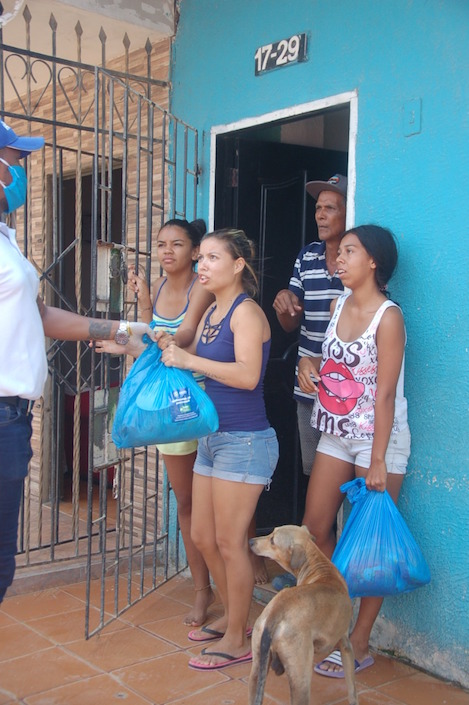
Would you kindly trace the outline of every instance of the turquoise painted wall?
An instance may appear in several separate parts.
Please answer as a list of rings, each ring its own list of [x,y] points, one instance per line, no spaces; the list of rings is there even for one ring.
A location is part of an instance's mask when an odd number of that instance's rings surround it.
[[[373,636],[376,647],[389,650],[434,673],[469,686],[467,643],[469,639],[468,477],[469,321],[468,284],[469,212],[469,3],[465,0],[335,0],[236,0],[182,0],[180,21],[174,45],[172,76],[172,112],[201,131],[199,214],[208,217],[209,189],[210,127],[358,89],[356,224],[375,221],[394,230],[400,242],[400,266],[389,289],[403,307],[408,331],[406,383],[412,439],[412,454],[399,507],[429,561],[433,583],[415,593],[387,600]],[[308,61],[254,77],[254,52],[258,46],[304,31],[309,33]],[[421,131],[411,136],[405,136],[404,107],[409,100],[421,100]]]

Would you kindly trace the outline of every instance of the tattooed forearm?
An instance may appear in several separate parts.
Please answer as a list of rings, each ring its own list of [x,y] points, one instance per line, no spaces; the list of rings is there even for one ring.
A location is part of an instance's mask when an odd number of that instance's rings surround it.
[[[89,335],[90,339],[95,340],[107,340],[111,338],[112,321],[106,320],[90,320],[89,325]]]
[[[228,379],[227,375],[224,375],[218,374],[201,369],[198,372],[206,377],[208,377],[214,380],[224,384],[227,384],[227,379]]]

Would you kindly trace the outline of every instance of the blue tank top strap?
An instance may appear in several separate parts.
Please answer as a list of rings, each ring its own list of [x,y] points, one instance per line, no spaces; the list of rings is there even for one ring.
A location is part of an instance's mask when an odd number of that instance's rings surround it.
[[[187,294],[187,303],[189,303],[189,301],[190,293],[198,277],[196,276],[195,276],[192,281],[188,289]]]
[[[153,309],[153,318],[155,330],[159,331],[163,331],[174,335],[182,323],[186,314],[189,302],[189,295],[192,288],[197,277],[192,280],[187,293],[187,299],[183,311],[178,314],[175,318],[171,319],[159,315],[156,310],[156,302],[163,286],[168,279],[165,277],[160,286],[155,297]],[[195,380],[200,384],[203,382],[204,376],[198,373],[193,373]]]
[[[156,314],[156,303],[160,294],[162,288],[166,282],[167,281],[167,277],[164,277],[163,280],[160,285],[154,299],[153,305],[153,309]]]
[[[154,318],[155,316],[159,319],[164,321],[171,320],[177,321],[180,319],[179,323],[182,322],[182,319],[187,311],[189,305],[190,299],[190,294],[193,287],[198,276],[194,277],[189,286],[186,296],[186,302],[184,307],[182,311],[173,319],[168,319],[159,315],[156,310],[156,304],[162,288],[167,281],[167,277],[165,277],[159,287],[155,297],[153,305]]]
[[[250,298],[248,294],[244,292],[241,292],[236,298],[233,302],[229,310],[224,319],[227,322],[229,322],[236,307],[242,303],[246,299]]]

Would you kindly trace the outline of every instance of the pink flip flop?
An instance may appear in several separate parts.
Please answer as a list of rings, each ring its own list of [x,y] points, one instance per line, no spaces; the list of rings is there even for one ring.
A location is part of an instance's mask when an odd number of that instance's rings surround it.
[[[217,639],[221,639],[224,635],[224,633],[209,627],[204,626],[199,629],[192,630],[188,634],[188,639],[195,642],[202,642],[209,641]],[[249,638],[252,634],[252,627],[248,627],[246,630],[246,637]],[[201,631],[204,635],[200,635]]]
[[[334,650],[329,656],[324,659],[314,667],[314,671],[320,675],[333,678],[344,678],[345,676],[342,665],[341,655],[339,650]],[[367,656],[360,662],[355,659],[355,673],[358,673],[374,664],[374,660],[372,656]],[[321,665],[328,663],[341,667],[341,670],[333,671],[321,669]]]
[[[225,668],[232,665],[246,663],[252,661],[252,653],[250,652],[239,657],[236,657],[226,653],[220,652],[206,652],[206,649],[202,649],[201,655],[215,656],[225,659],[217,664],[208,664],[200,661],[198,657],[194,657],[189,660],[189,667],[198,670],[215,670]]]

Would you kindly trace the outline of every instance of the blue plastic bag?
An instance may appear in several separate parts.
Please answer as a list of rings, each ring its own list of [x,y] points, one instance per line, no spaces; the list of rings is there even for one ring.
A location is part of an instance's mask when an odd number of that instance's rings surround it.
[[[193,440],[214,432],[218,429],[218,415],[212,401],[195,380],[191,372],[172,367],[166,367],[161,360],[161,352],[157,344],[150,341],[147,348],[135,361],[121,389],[112,430],[112,440],[118,448],[130,448],[141,446]]]
[[[346,580],[351,597],[379,596],[388,596],[411,591],[430,582],[430,571],[421,551],[388,492],[369,491],[366,487],[364,478],[357,478],[339,487],[352,504],[352,509],[332,557],[332,561]]]

